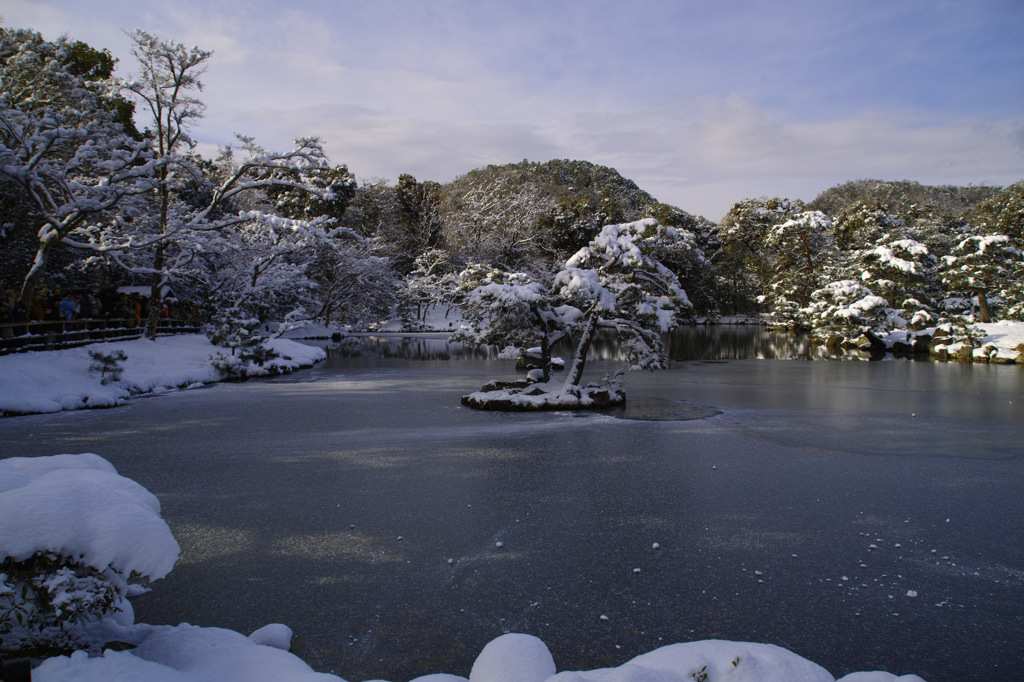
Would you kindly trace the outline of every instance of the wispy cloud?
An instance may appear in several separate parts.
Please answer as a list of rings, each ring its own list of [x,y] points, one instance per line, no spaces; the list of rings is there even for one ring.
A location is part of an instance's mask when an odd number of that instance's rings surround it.
[[[123,29],[143,28],[164,38],[216,51],[206,76],[207,117],[193,131],[205,149],[232,142],[234,131],[253,135],[266,146],[279,149],[298,136],[316,134],[326,139],[331,156],[361,177],[395,178],[405,172],[442,182],[484,164],[572,157],[612,166],[662,200],[715,219],[742,197],[779,194],[809,199],[832,184],[863,177],[908,178],[924,182],[1007,183],[1024,177],[1024,6],[1016,0],[979,0],[969,3],[940,0],[868,0],[756,2],[752,0],[638,0],[634,2],[546,0],[507,2],[455,0],[315,0],[294,4],[255,0],[209,3],[192,0],[164,3],[106,0],[86,6],[76,0],[7,0],[3,13],[6,24],[36,27],[49,36],[65,32],[120,56],[122,73],[133,70]]]

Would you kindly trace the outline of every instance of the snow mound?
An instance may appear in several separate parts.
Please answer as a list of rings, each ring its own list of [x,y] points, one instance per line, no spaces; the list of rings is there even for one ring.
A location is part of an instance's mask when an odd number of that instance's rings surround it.
[[[81,556],[84,563],[101,571],[109,565],[127,575],[134,572],[152,579],[162,578],[171,570],[179,554],[179,546],[160,514],[160,504],[156,497],[136,482],[120,476],[109,462],[93,453],[35,458],[12,457],[0,461],[0,556],[22,561],[39,551],[51,551],[68,556]]]
[[[893,674],[885,672],[857,672],[846,675],[836,682],[926,682],[917,675],[911,675],[897,676]]]
[[[249,635],[249,639],[257,644],[269,646],[286,651],[290,649],[293,632],[288,626],[281,624],[269,624],[255,631]]]
[[[554,661],[545,644],[536,637],[514,633],[501,636],[487,644],[474,663],[469,679],[450,674],[434,674],[417,677],[411,682],[691,682],[696,679],[708,682],[836,682],[825,669],[783,648],[768,644],[711,640],[669,645],[641,655],[618,667],[556,674]],[[344,682],[341,677],[315,672],[299,658],[279,648],[262,644],[234,631],[183,624],[176,627],[148,627],[151,633],[132,651],[106,651],[102,657],[90,658],[83,652],[47,659],[32,674],[36,682],[124,682],[142,680],[149,682],[319,682]],[[842,678],[838,682],[925,682],[916,675],[897,676],[886,672],[856,672]],[[271,625],[256,632],[268,629],[280,635],[282,626]]]
[[[543,682],[556,674],[555,663],[546,645],[539,639],[530,635],[511,633],[497,638],[486,645],[474,663],[469,678],[469,682]]]
[[[216,628],[204,628],[183,624],[176,627],[159,628],[133,651],[105,651],[102,657],[90,658],[83,652],[47,659],[32,674],[36,682],[124,682],[143,680],[151,682],[324,682],[342,680],[335,676],[315,672],[298,657],[274,647],[259,644],[237,632]]]
[[[732,682],[834,682],[834,677],[823,668],[783,648],[768,644],[708,640],[669,645],[637,657],[617,668],[584,672],[566,672],[555,676],[550,682],[691,682],[696,679],[714,682],[725,680]]]

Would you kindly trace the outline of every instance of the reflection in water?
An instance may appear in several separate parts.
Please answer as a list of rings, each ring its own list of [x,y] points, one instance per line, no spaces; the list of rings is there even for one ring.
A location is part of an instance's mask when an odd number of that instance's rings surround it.
[[[808,335],[776,333],[756,325],[699,325],[681,327],[665,337],[666,353],[671,361],[757,359],[807,359],[828,357],[821,348],[812,346]],[[460,343],[448,343],[448,334],[419,335],[353,335],[326,347],[329,354],[341,357],[367,357],[424,360],[496,359],[499,349],[492,347],[467,347]],[[587,360],[624,361],[624,354],[612,333],[606,332],[595,337]],[[566,339],[556,345],[552,354],[568,359],[572,356],[575,341]]]
[[[669,359],[675,361],[745,359],[810,359],[815,356],[809,335],[776,333],[756,325],[701,325],[682,328],[665,338],[666,350]]]
[[[378,358],[394,358],[410,360],[444,360],[493,359],[497,357],[498,350],[487,346],[467,347],[460,343],[448,342],[449,334],[431,334],[412,336],[389,335],[385,336],[361,335],[353,335],[326,347],[328,355],[349,358],[365,357]]]

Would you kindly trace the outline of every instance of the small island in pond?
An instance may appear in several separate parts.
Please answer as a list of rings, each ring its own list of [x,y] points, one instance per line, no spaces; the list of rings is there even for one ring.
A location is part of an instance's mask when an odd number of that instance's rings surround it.
[[[675,328],[681,316],[688,316],[693,309],[675,274],[657,258],[674,250],[692,248],[682,233],[651,218],[629,223],[605,226],[596,237],[565,262],[564,267],[549,277],[485,267],[467,269],[463,274],[463,309],[469,323],[452,337],[465,342],[503,347],[503,357],[518,357],[533,364],[525,380],[508,382],[494,381],[462,399],[463,404],[479,409],[516,411],[562,409],[598,409],[625,403],[625,395],[617,379],[624,371],[661,369],[668,365],[660,335]],[[599,330],[611,330],[627,350],[626,365],[599,384],[580,385],[590,345]],[[565,381],[552,380],[552,345],[568,336],[578,339]]]

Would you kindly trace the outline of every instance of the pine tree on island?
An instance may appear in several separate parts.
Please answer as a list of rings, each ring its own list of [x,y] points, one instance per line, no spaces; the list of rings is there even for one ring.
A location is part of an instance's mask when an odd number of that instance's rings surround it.
[[[625,371],[662,369],[668,365],[660,335],[674,329],[681,318],[693,309],[676,276],[661,263],[657,255],[687,246],[681,233],[650,218],[635,222],[605,226],[591,242],[573,255],[555,275],[546,277],[473,265],[462,273],[464,297],[463,309],[470,324],[452,336],[454,340],[475,344],[489,344],[503,348],[502,357],[537,356],[537,368],[529,372],[525,381],[491,382],[480,391],[463,397],[463,403],[480,409],[521,410],[596,408],[624,403],[625,395],[618,380]],[[599,384],[580,385],[589,351],[596,334],[603,329],[613,332],[626,352],[625,366]],[[576,338],[575,352],[563,380],[552,379],[552,345],[568,336]]]

